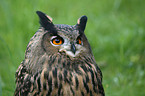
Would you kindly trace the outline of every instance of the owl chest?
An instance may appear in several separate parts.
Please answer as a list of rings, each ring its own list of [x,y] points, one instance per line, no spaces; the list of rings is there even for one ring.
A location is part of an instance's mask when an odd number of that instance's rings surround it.
[[[90,69],[90,71],[86,71],[86,72],[82,70],[76,71],[60,70],[55,68],[50,71],[49,71],[46,69],[43,70],[40,77],[40,81],[35,84],[38,88],[35,87],[37,91],[35,91],[33,92],[38,92],[38,89],[40,94],[46,96],[44,95],[57,96],[85,96],[89,95],[88,96],[97,94],[97,86],[98,88],[97,82],[97,78],[95,77],[96,72],[95,71]]]

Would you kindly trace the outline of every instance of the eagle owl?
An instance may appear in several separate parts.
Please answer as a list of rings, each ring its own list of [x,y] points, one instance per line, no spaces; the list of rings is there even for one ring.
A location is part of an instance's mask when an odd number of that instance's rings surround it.
[[[79,18],[77,24],[72,26],[71,25],[59,24],[53,24],[52,20],[50,17],[43,13],[39,11],[35,12],[38,14],[40,21],[40,25],[41,25],[39,29],[30,40],[25,53],[25,58],[20,65],[16,72],[16,83],[15,96],[105,96],[105,95],[102,83],[102,75],[101,71],[96,63],[93,55],[91,49],[90,45],[84,33],[87,21],[87,17],[83,16]]]

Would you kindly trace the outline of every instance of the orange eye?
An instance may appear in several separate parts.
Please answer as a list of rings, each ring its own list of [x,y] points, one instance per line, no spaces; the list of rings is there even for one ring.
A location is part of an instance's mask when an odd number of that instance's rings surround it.
[[[52,43],[56,45],[61,45],[63,43],[63,39],[61,37],[57,37],[52,39]]]
[[[82,44],[81,38],[79,36],[77,39],[77,44]]]

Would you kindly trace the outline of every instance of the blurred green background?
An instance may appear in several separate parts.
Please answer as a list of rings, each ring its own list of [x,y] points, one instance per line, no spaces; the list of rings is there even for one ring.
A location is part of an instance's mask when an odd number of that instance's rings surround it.
[[[103,75],[103,83],[106,95],[107,96],[145,96],[145,34],[145,0],[70,0],[72,1],[66,0],[0,0],[0,96],[13,96],[15,88],[15,72],[21,62],[24,58],[24,53],[27,45],[31,37],[32,37],[39,27],[39,21],[36,11],[39,10],[47,14],[52,17],[54,24],[67,24],[72,25],[76,24],[79,17],[83,15],[88,15],[88,21],[85,33],[87,36],[92,47],[93,52],[95,56],[96,61],[100,67],[102,71]]]

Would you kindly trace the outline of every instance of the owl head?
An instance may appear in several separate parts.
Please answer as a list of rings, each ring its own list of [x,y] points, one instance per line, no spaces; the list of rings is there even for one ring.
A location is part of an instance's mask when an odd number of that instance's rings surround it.
[[[92,55],[91,49],[87,39],[84,33],[84,32],[86,25],[87,21],[87,17],[85,16],[80,17],[77,22],[77,24],[72,26],[73,25],[57,24],[53,24],[52,20],[50,17],[43,13],[39,11],[35,12],[38,14],[40,21],[41,28],[40,26],[40,28],[31,39],[27,47],[26,53],[25,55],[26,57],[24,58],[30,58],[36,57],[34,58],[42,56],[43,54],[47,54],[47,56],[58,55],[64,55],[71,58],[75,58],[85,56]]]
[[[76,25],[70,26],[72,25],[58,24],[53,24],[52,19],[50,17],[43,13],[39,11],[35,12],[38,14],[40,20],[40,24],[44,31],[44,35],[43,35],[41,44],[43,49],[46,53],[50,55],[55,54],[59,54],[63,55],[64,54],[70,57],[75,58],[82,55],[87,54],[91,54],[91,51],[90,46],[86,37],[84,33],[84,32],[86,25],[87,21],[87,17],[85,16],[80,17],[78,20]]]

